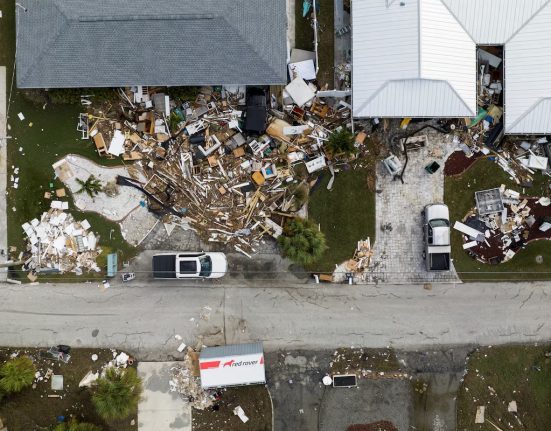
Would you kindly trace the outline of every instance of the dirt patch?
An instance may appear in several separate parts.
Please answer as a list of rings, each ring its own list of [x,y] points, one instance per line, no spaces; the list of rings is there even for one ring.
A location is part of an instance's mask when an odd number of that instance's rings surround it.
[[[400,368],[395,354],[392,350],[384,349],[372,349],[360,348],[356,349],[344,348],[339,348],[334,352],[334,356],[330,365],[332,374],[342,374],[355,373],[360,375],[364,375],[377,372],[387,372],[398,371]]]
[[[193,431],[272,431],[272,406],[268,389],[264,386],[256,385],[224,389],[220,391],[220,398],[213,407],[205,410],[192,409],[192,427]],[[238,405],[242,408],[249,421],[244,424],[241,419],[232,412]]]
[[[391,422],[385,421],[379,421],[369,424],[358,424],[350,425],[345,431],[399,431]]]
[[[98,425],[105,431],[137,431],[137,411],[126,419],[107,423],[97,415],[91,401],[91,390],[84,388],[79,388],[78,384],[88,371],[96,372],[106,363],[114,358],[110,349],[72,349],[70,361],[66,364],[56,360],[46,353],[46,349],[0,348],[0,363],[4,363],[14,352],[31,357],[38,371],[44,376],[49,368],[56,375],[63,375],[64,390],[58,391],[51,390],[51,381],[38,381],[35,388],[28,388],[17,394],[9,395],[4,398],[0,407],[0,416],[9,431],[37,431],[46,429],[55,424],[58,416],[64,416],[67,420],[71,417],[75,417],[81,422],[86,422]],[[52,394],[61,395],[61,398],[47,398]],[[91,358],[92,354],[98,355],[98,360],[94,362]]]
[[[472,157],[468,158],[463,151],[456,151],[448,157],[445,163],[444,170],[444,176],[452,176],[459,175],[463,173],[473,165],[476,161],[484,156],[483,152],[474,153]]]

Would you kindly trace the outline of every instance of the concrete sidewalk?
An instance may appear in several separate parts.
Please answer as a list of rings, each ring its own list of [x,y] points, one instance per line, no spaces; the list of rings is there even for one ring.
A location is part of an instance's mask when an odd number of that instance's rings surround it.
[[[8,256],[7,243],[7,202],[6,195],[7,173],[7,139],[6,135],[7,131],[6,104],[6,67],[2,66],[0,69],[0,222],[0,254],[0,262],[4,262]],[[0,268],[0,282],[5,282],[7,278],[7,268]]]
[[[191,416],[191,408],[188,402],[184,402],[178,393],[169,391],[169,382],[171,379],[171,368],[178,365],[178,362],[140,362],[138,365],[138,374],[143,380],[144,393],[138,407],[138,431],[191,431],[192,427]]]

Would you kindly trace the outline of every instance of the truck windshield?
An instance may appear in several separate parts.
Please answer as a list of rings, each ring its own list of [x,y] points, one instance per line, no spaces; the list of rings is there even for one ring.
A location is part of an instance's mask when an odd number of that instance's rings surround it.
[[[431,220],[430,223],[429,223],[432,228],[441,227],[447,227],[449,226],[449,222],[447,220],[443,219],[433,219],[435,220]]]
[[[212,262],[210,257],[208,256],[202,256],[199,258],[200,264],[200,274],[198,274],[202,277],[207,277],[211,275],[212,269]]]

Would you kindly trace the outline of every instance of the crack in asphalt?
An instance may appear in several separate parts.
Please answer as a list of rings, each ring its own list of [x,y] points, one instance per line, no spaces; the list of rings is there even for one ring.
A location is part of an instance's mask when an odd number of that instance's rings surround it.
[[[532,297],[534,293],[534,291],[531,291],[527,298],[524,300],[522,302],[519,308],[522,308]]]

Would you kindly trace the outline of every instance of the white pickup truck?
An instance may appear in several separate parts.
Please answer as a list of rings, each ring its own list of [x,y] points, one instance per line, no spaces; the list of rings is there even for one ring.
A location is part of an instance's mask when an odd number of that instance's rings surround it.
[[[425,207],[423,212],[424,216],[424,237],[425,247],[424,256],[426,263],[426,267],[428,271],[449,271],[451,258],[450,231],[449,210],[447,206],[443,204],[430,204]]]
[[[175,252],[173,253],[164,253],[153,256],[152,266],[154,278],[166,279],[221,278],[227,273],[227,260],[225,254],[220,252]]]

